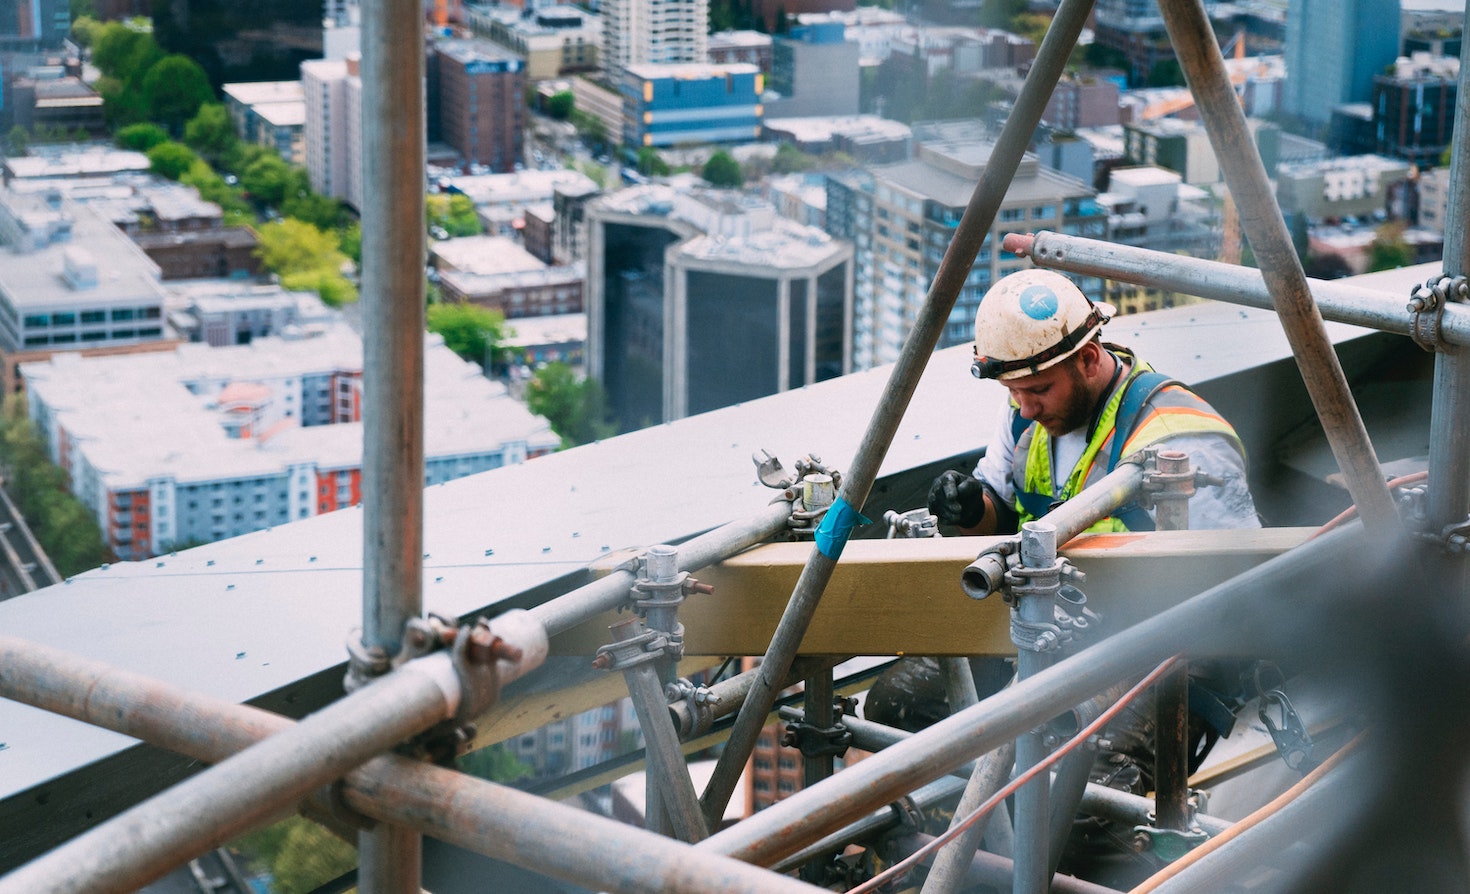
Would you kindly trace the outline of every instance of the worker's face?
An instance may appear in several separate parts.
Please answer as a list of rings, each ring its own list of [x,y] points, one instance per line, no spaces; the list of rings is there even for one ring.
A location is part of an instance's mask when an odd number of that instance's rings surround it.
[[[1022,416],[1039,424],[1054,438],[1081,428],[1087,424],[1094,405],[1094,398],[1088,386],[1083,359],[1085,350],[1038,374],[1003,381]]]

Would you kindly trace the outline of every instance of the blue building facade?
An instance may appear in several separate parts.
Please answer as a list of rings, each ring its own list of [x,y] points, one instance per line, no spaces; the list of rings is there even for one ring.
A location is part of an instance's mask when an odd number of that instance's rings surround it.
[[[763,77],[757,66],[749,64],[713,65],[681,65],[650,64],[629,66],[625,71],[620,85],[624,104],[624,144],[632,147],[754,141],[760,139],[763,114],[760,97],[764,88]]]
[[[1285,51],[1287,75],[1282,101],[1284,110],[1309,125],[1325,131],[1335,106],[1347,103],[1367,103],[1373,98],[1374,78],[1399,56],[1400,0],[1291,0],[1288,13]]]

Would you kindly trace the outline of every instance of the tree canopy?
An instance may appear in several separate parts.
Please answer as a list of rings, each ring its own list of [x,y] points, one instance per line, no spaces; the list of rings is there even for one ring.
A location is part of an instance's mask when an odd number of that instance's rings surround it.
[[[237,137],[227,109],[221,102],[205,102],[184,126],[184,142],[213,164],[219,164],[234,147]]]
[[[116,132],[115,141],[120,148],[132,150],[146,153],[154,147],[169,141],[169,136],[166,130],[156,124],[145,122],[141,122],[123,127]]]
[[[109,554],[94,514],[70,492],[66,473],[51,462],[39,433],[29,418],[24,396],[12,396],[6,399],[0,412],[0,461],[5,477],[5,486],[42,547],[60,574],[65,577],[96,567],[109,559]]]
[[[579,377],[567,363],[552,362],[539,369],[527,386],[526,396],[528,408],[547,419],[553,430],[562,440],[563,447],[572,447],[617,434],[617,427],[609,418],[605,393],[596,381]]]
[[[337,234],[301,220],[285,218],[262,226],[258,230],[258,255],[267,268],[281,277],[281,284],[288,289],[316,291],[325,303],[335,306],[355,301],[358,297],[356,288],[342,275],[342,268],[350,262],[340,249]]]
[[[185,145],[171,140],[157,145],[147,151],[151,171],[170,180],[179,180],[198,161],[198,156]]]
[[[504,315],[499,311],[468,303],[454,302],[444,302],[431,304],[427,310],[427,329],[443,337],[445,345],[462,358],[489,367],[506,334]]]
[[[441,228],[451,237],[456,237],[476,235],[482,232],[482,226],[473,202],[469,197],[461,193],[432,194],[426,197],[426,219],[429,230]]]
[[[195,116],[201,106],[214,100],[214,94],[205,71],[196,61],[179,54],[171,54],[160,59],[149,68],[142,79],[141,87],[149,112],[150,119],[166,127],[172,135],[183,136],[185,123]]]
[[[552,118],[558,120],[569,120],[575,107],[574,94],[570,91],[561,91],[554,94],[547,100],[546,107],[547,114]]]
[[[705,163],[701,172],[701,176],[712,185],[719,187],[737,188],[743,184],[743,175],[739,163],[725,150],[721,149],[715,151]]]

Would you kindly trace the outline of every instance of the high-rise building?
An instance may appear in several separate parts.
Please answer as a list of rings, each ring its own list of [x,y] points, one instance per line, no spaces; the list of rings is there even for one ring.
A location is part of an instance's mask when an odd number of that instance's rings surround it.
[[[1459,75],[1460,59],[1453,57],[1432,57],[1425,53],[1416,53],[1411,57],[1398,59],[1389,73],[1375,75],[1373,79],[1373,120],[1377,153],[1411,162],[1423,167],[1435,167],[1449,146],[1452,136]]]
[[[706,64],[637,64],[624,69],[620,85],[623,102],[623,142],[630,147],[666,147],[689,143],[752,142],[761,136],[763,76],[755,65],[745,64],[718,66]]]
[[[629,188],[597,199],[588,207],[588,371],[607,391],[611,409],[623,430],[634,429],[769,395],[840,375],[849,369],[848,322],[851,316],[852,248],[820,231],[779,218],[770,203],[723,190],[682,194],[665,185]]]
[[[489,41],[471,40],[439,41],[430,62],[437,70],[439,125],[439,137],[458,152],[467,168],[483,164],[496,172],[510,172],[521,159],[523,143],[525,70],[523,60]]]
[[[914,160],[831,177],[828,183],[827,232],[855,243],[856,280],[853,332],[853,369],[863,369],[895,361],[926,297],[974,187],[989,160],[993,143],[935,143],[921,145]],[[1105,235],[1106,213],[1093,201],[1094,191],[1085,183],[1041,166],[1036,156],[1027,153],[1019,167],[940,338],[939,348],[972,341],[974,313],[991,283],[1010,272],[1029,266],[1029,261],[1002,252],[999,245],[1006,233],[1046,230],[1098,237]],[[1085,277],[1079,282],[1090,297],[1101,298],[1102,281]]]
[[[300,68],[305,108],[305,163],[311,188],[320,194],[340,199],[355,208],[360,206],[362,194],[361,169],[361,146],[362,84],[359,72],[359,59],[355,55],[343,60],[313,60],[303,63]]]
[[[857,42],[846,40],[843,21],[827,16],[803,16],[802,24],[773,39],[773,58],[769,88],[780,95],[780,99],[768,105],[765,111],[772,116],[790,117],[854,115],[860,111],[860,48]]]
[[[1344,103],[1367,102],[1372,98],[1373,77],[1395,61],[1399,53],[1400,0],[1292,0],[1288,13],[1285,50],[1287,79],[1282,99],[1283,111],[1315,130],[1326,130],[1334,107]]]
[[[703,63],[707,61],[708,0],[606,0],[603,4],[603,66],[615,78],[619,72],[631,65],[658,64]]]

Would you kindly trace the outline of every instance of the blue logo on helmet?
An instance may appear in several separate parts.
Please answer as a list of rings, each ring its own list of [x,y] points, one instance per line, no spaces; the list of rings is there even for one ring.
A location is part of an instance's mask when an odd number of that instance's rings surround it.
[[[1021,310],[1028,316],[1038,321],[1050,319],[1056,315],[1059,307],[1059,299],[1049,286],[1042,284],[1037,284],[1029,287],[1021,292],[1018,299]]]

